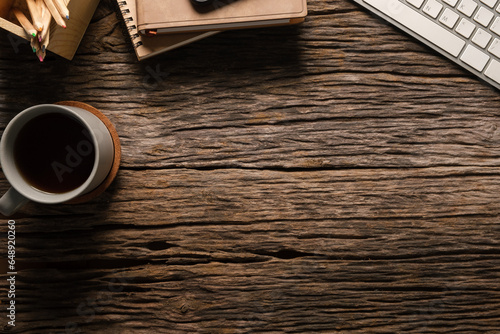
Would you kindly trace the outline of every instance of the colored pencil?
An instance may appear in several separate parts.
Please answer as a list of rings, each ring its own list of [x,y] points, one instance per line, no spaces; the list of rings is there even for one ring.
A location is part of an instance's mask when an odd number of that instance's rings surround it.
[[[48,46],[50,39],[50,30],[48,30],[46,34],[42,40],[40,44],[41,44],[41,48],[43,52],[45,52]]]
[[[40,62],[43,62],[45,58],[46,54],[46,51],[45,51],[40,48],[36,52],[36,54]]]
[[[41,19],[41,15],[39,11],[38,7],[34,0],[26,0],[30,14],[31,18],[31,21],[34,27],[37,31],[41,31],[43,27],[42,24]]]
[[[23,13],[17,8],[13,8],[12,11],[21,25],[28,35],[33,36],[31,37],[36,37],[37,31],[33,26],[31,23]]]
[[[52,17],[48,9],[43,1],[44,0],[41,0],[43,8],[42,10],[43,16],[42,14],[43,19],[42,20],[44,28],[43,29],[41,33],[39,33],[39,40],[42,41],[48,33],[50,29],[50,24]]]
[[[38,42],[36,38],[37,37],[32,37],[30,40],[30,45],[32,49],[33,53],[37,53],[36,52],[38,49],[38,44],[37,44]]]
[[[69,12],[67,8],[65,3],[61,0],[53,0],[56,7],[61,15],[62,16],[69,20]]]
[[[66,25],[64,20],[61,16],[59,12],[55,6],[52,0],[44,0],[44,2],[50,13],[54,19],[56,23],[60,26],[64,28],[66,28]]]
[[[66,24],[64,18],[69,19],[69,12],[65,0],[26,0],[26,4],[31,17],[31,22],[28,18],[20,9],[16,7],[12,9],[12,12],[15,16],[25,31],[30,37],[30,44],[33,51],[41,62],[44,61],[50,40],[50,30],[52,17],[60,27],[66,28]]]

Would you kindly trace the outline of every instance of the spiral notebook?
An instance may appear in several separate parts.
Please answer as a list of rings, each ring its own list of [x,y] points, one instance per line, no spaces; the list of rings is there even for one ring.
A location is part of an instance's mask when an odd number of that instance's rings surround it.
[[[217,31],[190,33],[182,33],[157,36],[146,36],[139,34],[137,27],[137,19],[136,0],[117,0],[118,5],[134,48],[138,60],[142,60],[159,54],[182,46],[191,43],[218,33]]]

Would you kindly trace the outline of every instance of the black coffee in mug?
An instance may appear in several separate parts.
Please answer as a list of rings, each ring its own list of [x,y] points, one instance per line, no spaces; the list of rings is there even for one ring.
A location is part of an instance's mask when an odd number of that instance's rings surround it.
[[[27,122],[19,132],[14,143],[14,159],[17,167],[25,181],[35,188],[48,193],[63,193],[71,191],[82,185],[89,177],[93,169],[95,161],[95,148],[87,129],[79,120],[71,116],[55,112],[37,116]]]

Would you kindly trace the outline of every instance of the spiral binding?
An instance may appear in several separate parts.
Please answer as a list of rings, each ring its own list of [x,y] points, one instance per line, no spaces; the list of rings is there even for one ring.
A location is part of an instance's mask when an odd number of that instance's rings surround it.
[[[117,1],[118,5],[119,8],[124,20],[126,26],[133,44],[134,48],[136,48],[144,44],[140,41],[134,43],[134,40],[141,37],[137,31],[137,26],[132,22],[134,21],[133,17],[127,16],[127,14],[130,14],[130,9],[126,8],[127,4],[127,0],[120,0],[122,1]],[[131,32],[136,31],[135,34]]]

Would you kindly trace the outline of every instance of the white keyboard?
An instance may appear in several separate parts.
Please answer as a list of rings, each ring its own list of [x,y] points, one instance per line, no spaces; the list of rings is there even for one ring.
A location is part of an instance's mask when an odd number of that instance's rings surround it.
[[[353,0],[390,22],[462,66],[500,90],[500,0]]]

